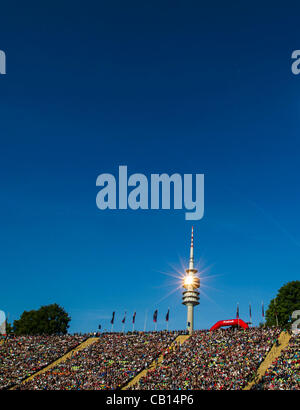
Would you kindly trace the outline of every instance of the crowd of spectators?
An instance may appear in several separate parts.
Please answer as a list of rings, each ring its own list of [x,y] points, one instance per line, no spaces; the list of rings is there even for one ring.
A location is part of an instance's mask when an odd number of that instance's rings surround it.
[[[274,328],[251,328],[244,330],[238,330],[228,329],[211,332],[207,331],[196,331],[185,343],[167,351],[164,356],[161,365],[147,372],[132,389],[163,390],[183,389],[192,390],[200,389],[207,390],[233,390],[242,389],[253,377],[259,365],[264,359],[281,330]]]
[[[31,389],[36,390],[88,390],[115,389],[120,388],[143,369],[151,364],[160,354],[164,352],[177,336],[177,333],[171,332],[155,332],[151,333],[135,333],[130,335],[118,334],[113,333],[101,335],[96,342],[86,348],[74,353],[71,358],[64,362],[59,363],[56,367],[35,377],[31,380],[19,386],[20,389],[25,390]]]
[[[292,335],[292,336],[287,347],[282,351],[280,356],[273,362],[259,383],[252,387],[253,390],[300,390],[300,335]]]
[[[0,346],[0,389],[5,389],[15,385],[22,390],[113,390],[122,388],[134,377],[162,355],[162,363],[149,371],[131,388],[150,390],[193,390],[197,389],[210,390],[233,390],[242,389],[254,376],[259,366],[280,334],[279,328],[250,328],[245,330],[228,328],[214,331],[197,331],[183,344],[173,343],[177,336],[187,332],[136,332],[127,334],[119,333],[96,334],[97,340],[87,347],[76,352],[68,359],[57,364],[52,368],[21,384],[20,382],[73,349],[87,338],[87,335],[43,336],[23,336],[8,338]],[[288,347],[268,371],[256,389],[300,389],[299,372],[299,336],[292,338]]]
[[[65,335],[61,336],[22,336],[2,338],[0,345],[0,389],[5,389],[17,384],[25,378],[33,374],[74,348],[87,337],[83,335]]]

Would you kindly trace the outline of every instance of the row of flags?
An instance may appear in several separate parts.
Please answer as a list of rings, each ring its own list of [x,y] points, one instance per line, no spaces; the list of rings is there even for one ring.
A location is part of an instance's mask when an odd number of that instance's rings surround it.
[[[153,322],[156,323],[157,323],[158,315],[158,310],[156,309],[153,314]],[[166,322],[169,322],[170,313],[170,309],[168,309],[168,310],[165,317]],[[252,315],[251,304],[249,304],[249,310],[250,322],[252,322]],[[112,317],[110,323],[113,325],[115,321],[115,310],[112,314]],[[237,320],[240,316],[239,315],[239,304],[237,304],[236,316]],[[135,324],[136,312],[134,312],[132,319],[132,323],[133,325]],[[125,312],[124,316],[121,322],[122,322],[123,325],[124,323],[125,325],[127,312]],[[265,315],[264,310],[264,304],[262,301],[262,317],[264,318]],[[99,329],[101,329],[101,325],[99,325]]]
[[[157,323],[158,314],[158,310],[156,309],[153,314],[153,322],[156,323]],[[169,321],[170,311],[168,308],[165,319],[167,323]],[[249,309],[250,323],[252,318],[252,313],[251,304],[249,304]],[[114,324],[115,318],[115,310],[112,314],[111,324]],[[239,304],[237,304],[236,318],[239,318]],[[135,323],[136,313],[135,311],[132,318],[132,324],[134,324]],[[264,304],[262,301],[262,317],[266,316],[265,315],[264,310]],[[125,324],[127,311],[126,311],[122,320],[122,323]]]
[[[157,308],[154,312],[153,317],[153,322],[157,324],[158,312]],[[167,323],[169,320],[170,314],[170,310],[168,309],[165,319]],[[112,314],[112,318],[110,323],[113,324],[114,324],[115,318],[115,310]],[[132,324],[134,324],[135,323],[136,313],[135,311],[132,318]],[[122,320],[122,323],[125,324],[126,318],[126,313],[127,313],[126,311]]]

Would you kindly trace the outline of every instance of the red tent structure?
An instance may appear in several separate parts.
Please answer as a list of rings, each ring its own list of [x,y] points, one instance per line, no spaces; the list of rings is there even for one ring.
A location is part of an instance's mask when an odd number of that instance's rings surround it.
[[[221,320],[215,323],[210,329],[210,331],[216,330],[224,326],[232,326],[236,325],[246,329],[249,327],[247,323],[245,323],[242,319],[238,318],[234,319],[226,320]]]

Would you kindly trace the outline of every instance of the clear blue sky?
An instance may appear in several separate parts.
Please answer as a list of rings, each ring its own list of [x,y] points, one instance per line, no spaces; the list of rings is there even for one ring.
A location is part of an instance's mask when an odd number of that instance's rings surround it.
[[[299,185],[300,77],[291,73],[291,55],[293,50],[300,49],[299,4],[290,2],[214,2],[212,7],[201,2],[157,1],[135,2],[48,1],[30,2],[2,3],[0,17],[0,47],[7,55],[7,74],[0,76],[1,199],[0,204],[0,241],[1,309],[10,313],[10,321],[17,319],[22,312],[55,302],[63,306],[72,316],[70,332],[97,330],[98,324],[109,330],[112,311],[116,311],[115,331],[122,328],[121,320],[126,310],[129,318],[137,310],[136,329],[143,329],[146,309],[148,312],[148,329],[153,329],[152,314],[158,308],[158,329],[165,328],[165,313],[170,307],[170,328],[185,328],[186,309],[181,303],[181,289],[167,297],[177,285],[175,279],[164,274],[187,266],[192,222],[184,220],[184,211],[100,211],[96,206],[96,178],[101,172],[116,173],[119,165],[127,165],[129,173],[205,173],[205,214],[203,219],[194,223],[196,260],[209,269],[201,284],[201,304],[196,309],[196,328],[209,328],[216,320],[234,318],[238,301],[241,317],[248,320],[248,305],[251,301],[254,323],[261,321],[261,300],[267,305],[284,283],[299,279],[300,261]]]

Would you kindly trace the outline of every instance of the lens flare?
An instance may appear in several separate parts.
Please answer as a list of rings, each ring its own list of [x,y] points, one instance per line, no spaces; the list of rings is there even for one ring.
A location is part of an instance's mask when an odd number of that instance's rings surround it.
[[[194,277],[191,275],[189,275],[185,277],[184,280],[184,285],[192,285],[194,281]]]

